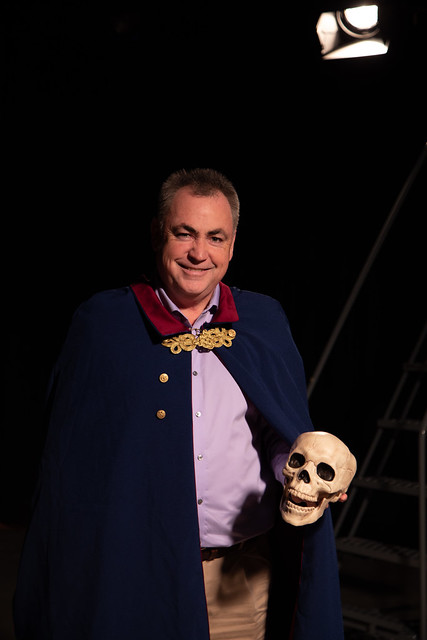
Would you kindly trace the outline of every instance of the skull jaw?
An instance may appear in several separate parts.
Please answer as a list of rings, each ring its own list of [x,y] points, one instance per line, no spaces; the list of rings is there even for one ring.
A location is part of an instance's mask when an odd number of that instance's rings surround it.
[[[286,487],[280,504],[281,515],[284,521],[294,526],[300,526],[316,522],[323,514],[325,510],[329,505],[329,501],[325,498],[321,498],[318,502],[313,505],[313,503],[308,506],[304,506],[291,501],[289,491]]]

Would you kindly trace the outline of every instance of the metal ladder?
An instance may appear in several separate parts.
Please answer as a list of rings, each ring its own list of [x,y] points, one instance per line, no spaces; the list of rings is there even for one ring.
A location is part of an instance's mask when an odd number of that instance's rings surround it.
[[[426,443],[427,421],[427,323],[423,328],[408,361],[403,367],[402,374],[382,419],[378,420],[375,435],[349,491],[349,497],[335,523],[336,546],[339,556],[345,554],[378,560],[418,569],[420,605],[419,618],[419,632],[415,631],[397,619],[388,617],[379,611],[357,609],[343,601],[344,626],[362,629],[379,638],[398,638],[404,640],[427,640],[426,535]],[[357,536],[359,529],[364,524],[366,533],[366,513],[372,498],[378,492],[391,493],[398,513],[400,500],[403,504],[402,513],[411,508],[415,517],[418,510],[418,548],[409,548],[394,544],[388,545],[375,541],[375,526],[367,529],[373,539]],[[417,462],[417,478],[394,478],[388,476],[387,463],[393,460],[392,456],[401,454],[396,448],[403,444],[409,448]],[[396,521],[390,523],[390,531],[396,527]],[[395,466],[406,468],[404,464]]]

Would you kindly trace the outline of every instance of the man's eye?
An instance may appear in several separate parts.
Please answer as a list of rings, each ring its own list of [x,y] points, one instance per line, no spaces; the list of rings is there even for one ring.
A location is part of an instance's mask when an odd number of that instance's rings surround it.
[[[210,238],[212,239],[211,240],[215,243],[221,243],[223,240],[223,238],[214,236]]]

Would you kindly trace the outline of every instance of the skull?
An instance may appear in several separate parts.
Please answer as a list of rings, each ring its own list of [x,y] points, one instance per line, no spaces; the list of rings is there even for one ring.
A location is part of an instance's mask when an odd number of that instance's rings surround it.
[[[338,501],[341,495],[346,492],[356,472],[356,459],[344,443],[332,434],[322,431],[301,433],[292,445],[289,455],[288,460],[283,471],[286,481],[280,507],[283,519],[290,524],[297,526],[313,523],[322,516],[329,503]]]

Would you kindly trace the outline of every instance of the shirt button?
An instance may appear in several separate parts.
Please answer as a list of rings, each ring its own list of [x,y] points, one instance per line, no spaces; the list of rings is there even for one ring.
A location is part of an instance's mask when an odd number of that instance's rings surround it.
[[[161,373],[159,377],[160,382],[165,383],[167,382],[169,378],[168,374],[164,373]]]
[[[197,458],[199,461],[203,459],[203,455],[202,454],[199,454],[198,453]]]
[[[198,417],[202,416],[201,415],[201,413],[202,412],[199,411],[195,412],[195,416]]]
[[[198,501],[197,501],[200,506],[203,502],[203,499],[199,498]]]
[[[166,411],[161,409],[157,411],[156,415],[158,419],[164,419],[166,415]]]
[[[198,374],[198,372],[196,371],[191,372],[193,373],[193,376],[197,376]]]

